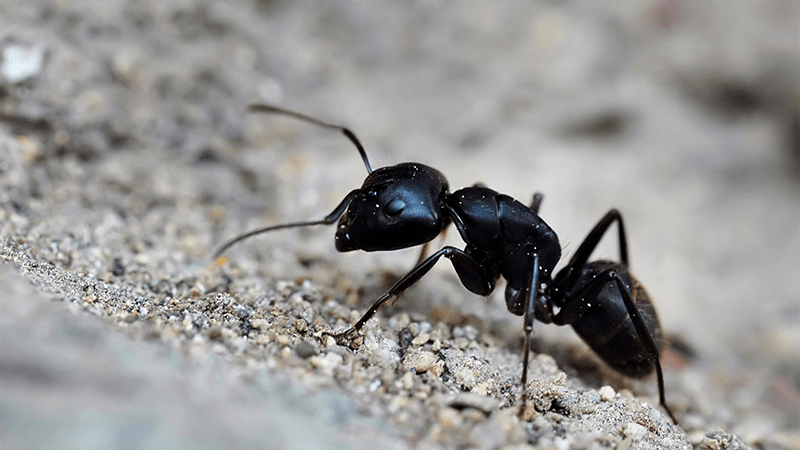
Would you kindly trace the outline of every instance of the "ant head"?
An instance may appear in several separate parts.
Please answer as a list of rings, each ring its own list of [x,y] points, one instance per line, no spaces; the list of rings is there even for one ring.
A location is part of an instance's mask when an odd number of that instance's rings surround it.
[[[342,252],[355,250],[374,251],[395,250],[428,242],[441,233],[446,223],[443,201],[448,189],[448,184],[444,176],[438,171],[430,167],[416,163],[403,163],[394,166],[381,168],[370,173],[356,196],[349,205],[346,212],[339,221],[336,236],[336,249]]]

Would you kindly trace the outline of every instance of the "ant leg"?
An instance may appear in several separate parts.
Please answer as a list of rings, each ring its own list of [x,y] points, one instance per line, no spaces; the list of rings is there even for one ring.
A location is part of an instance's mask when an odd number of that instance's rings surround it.
[[[666,411],[675,424],[679,423],[666,403],[663,373],[660,361],[660,356],[659,351],[630,294],[622,281],[618,276],[616,272],[612,272],[613,278],[621,292],[626,308],[639,337],[648,349],[653,360],[656,370],[659,395],[659,403]]]
[[[558,288],[564,289],[575,285],[581,274],[582,269],[587,262],[591,254],[598,245],[600,240],[614,222],[618,222],[618,237],[620,253],[620,260],[625,267],[629,266],[626,235],[622,217],[618,210],[612,209],[600,220],[590,232],[578,248],[568,263],[559,273],[555,283]]]
[[[540,192],[538,192],[534,194],[532,201],[529,207],[532,211],[538,214],[538,210],[539,210],[541,203],[543,199],[543,194]]]
[[[525,289],[526,296],[524,310],[524,332],[525,334],[523,348],[523,368],[521,377],[522,391],[520,408],[518,412],[518,417],[522,418],[527,402],[527,381],[528,363],[530,348],[531,335],[533,330],[534,310],[534,305],[538,290],[540,276],[539,257],[538,253],[533,255],[532,269],[529,274]]]
[[[563,303],[561,310],[553,318],[553,323],[560,325],[571,324],[580,318],[588,309],[592,299],[596,299],[609,282],[616,283],[626,309],[638,336],[647,351],[649,357],[653,362],[656,370],[660,404],[666,411],[675,424],[679,423],[666,403],[663,374],[660,362],[660,356],[658,348],[648,328],[641,315],[629,290],[619,275],[617,271],[612,268],[597,275],[585,286],[575,293],[570,293],[568,298]]]
[[[431,241],[428,241],[423,244],[420,250],[420,253],[414,266],[415,267],[419,266],[424,261],[428,255],[428,252],[430,247]],[[392,303],[393,304],[402,298],[405,292],[401,292],[401,293],[397,295]],[[444,234],[444,231],[441,233]]]
[[[360,330],[368,320],[373,317],[381,306],[391,299],[400,295],[412,285],[428,273],[431,269],[442,256],[450,259],[462,283],[470,291],[479,295],[488,295],[494,288],[495,281],[487,271],[470,255],[464,251],[453,247],[448,246],[441,249],[426,259],[399,280],[381,297],[370,307],[357,323],[343,332],[336,334],[334,338],[342,338]]]
[[[431,241],[427,241],[429,242],[424,243],[421,248],[420,253],[414,267],[419,266],[425,260],[428,255],[428,251],[430,247]],[[448,227],[445,227],[438,237],[443,240],[447,232]],[[400,293],[395,299],[392,304],[402,298],[403,294],[404,293]]]
[[[323,225],[330,225],[337,221],[347,208],[354,197],[359,194],[360,190],[356,189],[349,193],[331,213],[323,219],[318,221],[311,221],[297,222],[277,225],[256,229],[237,236],[231,239],[225,243],[214,253],[213,258],[218,259],[225,251],[238,242],[258,234],[280,229],[306,226]]]

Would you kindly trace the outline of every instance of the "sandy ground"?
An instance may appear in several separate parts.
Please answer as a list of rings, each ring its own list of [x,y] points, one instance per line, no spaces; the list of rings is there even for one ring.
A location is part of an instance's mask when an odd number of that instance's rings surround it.
[[[800,169],[800,8],[796,2],[414,2],[172,2],[86,0],[66,2],[0,2],[0,254],[0,442],[3,448],[686,448],[800,449]],[[515,415],[520,389],[521,319],[506,312],[501,289],[487,300],[467,293],[446,261],[368,324],[361,341],[342,347],[325,334],[348,326],[417,259],[417,251],[336,253],[332,227],[294,230],[258,237],[229,251],[224,265],[214,265],[210,254],[226,239],[256,226],[325,217],[351,189],[359,187],[366,173],[355,150],[341,135],[283,118],[247,114],[248,103],[272,102],[351,127],[363,142],[374,167],[415,160],[442,170],[454,189],[479,181],[526,203],[537,190],[545,194],[541,215],[560,237],[566,260],[603,213],[616,206],[626,219],[633,270],[654,299],[672,348],[664,356],[667,399],[682,423],[675,427],[658,407],[655,380],[629,381],[602,365],[568,327],[536,324],[530,406],[521,422]],[[606,239],[596,255],[616,258],[615,239]],[[445,243],[464,245],[452,231]]]

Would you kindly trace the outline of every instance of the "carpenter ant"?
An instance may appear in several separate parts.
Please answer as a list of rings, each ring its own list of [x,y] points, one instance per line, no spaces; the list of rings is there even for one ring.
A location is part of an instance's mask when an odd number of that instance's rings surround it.
[[[538,192],[529,206],[479,184],[449,193],[447,180],[437,169],[418,163],[404,163],[372,170],[363,146],[349,129],[295,112],[264,104],[250,105],[250,111],[283,115],[341,132],[355,145],[369,173],[361,188],[352,190],[333,211],[322,220],[289,223],[257,229],[231,239],[215,252],[215,259],[237,242],[257,234],[279,229],[338,223],[334,242],[338,251],[390,251],[424,244],[419,263],[373,304],[355,325],[335,336],[341,339],[359,331],[384,303],[397,297],[423,277],[443,255],[450,260],[463,285],[471,292],[484,296],[491,294],[500,275],[507,281],[505,296],[509,312],[524,317],[524,343],[520,416],[526,404],[528,359],[534,317],[541,322],[572,326],[581,338],[610,366],[626,376],[641,378],[656,370],[660,404],[677,424],[665,401],[663,375],[659,360],[662,332],[652,301],[642,286],[630,273],[625,230],[620,212],[613,208],[595,225],[565,267],[553,276],[553,271],[562,253],[556,233],[537,215],[543,196]],[[589,261],[589,257],[614,222],[618,230],[620,261]],[[428,243],[442,233],[452,222],[467,245],[464,250],[446,246],[425,258]]]

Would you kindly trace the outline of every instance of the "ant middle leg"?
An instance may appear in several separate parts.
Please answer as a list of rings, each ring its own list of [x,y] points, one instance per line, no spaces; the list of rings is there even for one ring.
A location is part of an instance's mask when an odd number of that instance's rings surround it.
[[[442,256],[450,259],[463,285],[472,292],[479,295],[489,295],[494,289],[496,279],[491,272],[484,267],[468,253],[455,247],[446,246],[424,260],[399,280],[381,297],[376,301],[354,325],[344,331],[334,335],[334,339],[341,339],[361,330],[366,323],[374,316],[382,305],[392,299],[396,299],[405,291],[429,272]]]
[[[524,323],[523,366],[521,377],[522,390],[520,407],[518,413],[518,417],[522,418],[526,408],[527,400],[527,379],[531,337],[533,329],[534,313],[536,297],[539,293],[538,287],[540,283],[540,274],[539,255],[534,253],[531,265],[532,269],[529,273],[525,288],[521,294],[523,297],[524,307],[523,319]]]

